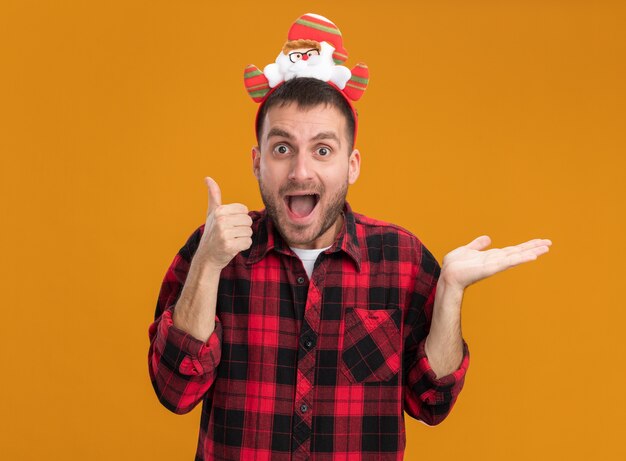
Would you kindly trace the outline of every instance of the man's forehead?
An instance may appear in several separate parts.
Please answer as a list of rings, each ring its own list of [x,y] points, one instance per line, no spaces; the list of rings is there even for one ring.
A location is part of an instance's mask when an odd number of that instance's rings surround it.
[[[333,134],[339,140],[341,135],[345,130],[345,118],[337,108],[331,105],[325,104],[321,104],[309,107],[302,107],[295,103],[286,103],[288,104],[274,106],[268,109],[265,115],[264,125],[265,137],[282,133],[294,136],[299,133],[291,133],[295,130],[305,130],[307,135],[315,136],[319,133]]]

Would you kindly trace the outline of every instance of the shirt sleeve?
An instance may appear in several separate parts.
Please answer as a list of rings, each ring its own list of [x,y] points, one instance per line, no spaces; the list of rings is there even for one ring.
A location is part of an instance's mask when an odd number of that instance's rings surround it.
[[[411,416],[424,422],[429,425],[436,425],[443,421],[450,412],[463,386],[465,377],[469,364],[469,352],[467,344],[463,341],[463,358],[458,369],[449,375],[437,378],[429,362],[425,352],[425,340],[430,328],[438,278],[440,273],[440,267],[433,255],[422,245],[418,242],[415,256],[419,262],[415,282],[415,286],[409,304],[409,308],[405,320],[405,345],[403,361],[404,365],[404,401],[405,411]]]
[[[188,273],[191,260],[198,246],[203,229],[201,226],[189,239],[173,260],[163,280],[157,303],[154,320],[149,329],[150,345],[148,359],[150,377],[157,396],[162,404],[171,411],[178,414],[187,413],[196,406],[210,389],[215,379],[217,366],[220,362],[222,334],[221,324],[217,318],[214,331],[205,343],[174,326],[172,319],[174,307],[179,297]]]

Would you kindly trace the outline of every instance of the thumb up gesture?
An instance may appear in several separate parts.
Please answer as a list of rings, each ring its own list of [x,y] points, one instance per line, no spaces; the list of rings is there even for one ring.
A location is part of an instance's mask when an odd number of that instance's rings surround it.
[[[248,209],[244,204],[235,203],[222,205],[220,186],[210,177],[206,177],[205,181],[208,191],[208,210],[203,234],[195,258],[199,258],[201,263],[209,265],[217,269],[221,270],[241,251],[248,249],[252,243],[252,220],[248,214]]]

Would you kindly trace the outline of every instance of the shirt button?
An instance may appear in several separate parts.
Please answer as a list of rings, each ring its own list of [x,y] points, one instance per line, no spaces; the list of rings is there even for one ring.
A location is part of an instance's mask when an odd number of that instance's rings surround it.
[[[303,284],[305,281],[304,277],[298,277],[297,279],[297,283],[299,284]]]
[[[310,339],[306,339],[304,343],[304,345],[306,349],[310,349],[313,345],[314,344],[312,340]]]
[[[306,404],[302,404],[300,407],[300,409],[302,413],[306,413],[308,410],[308,406]]]

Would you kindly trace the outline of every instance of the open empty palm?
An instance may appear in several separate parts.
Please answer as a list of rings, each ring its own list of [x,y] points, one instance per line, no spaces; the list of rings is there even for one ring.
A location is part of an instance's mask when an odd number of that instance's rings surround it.
[[[549,247],[552,242],[547,239],[535,239],[513,246],[485,250],[491,243],[491,239],[485,235],[477,238],[468,244],[458,248],[444,256],[441,275],[447,283],[462,289],[478,281],[517,265],[534,260],[541,255],[549,251]]]

